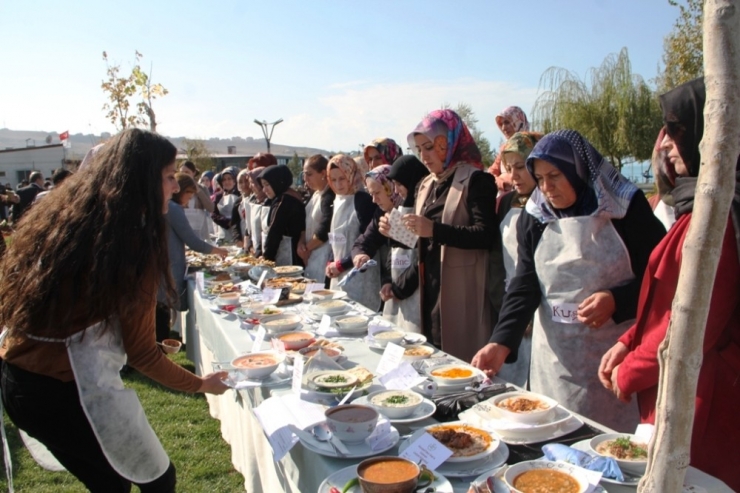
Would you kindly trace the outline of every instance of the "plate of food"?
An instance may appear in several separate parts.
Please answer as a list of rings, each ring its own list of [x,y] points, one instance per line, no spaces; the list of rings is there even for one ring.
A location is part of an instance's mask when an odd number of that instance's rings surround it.
[[[318,315],[325,315],[335,316],[346,313],[352,309],[351,305],[341,300],[327,300],[325,301],[320,301],[309,306],[309,310]]]
[[[554,411],[558,406],[558,402],[546,396],[532,392],[520,391],[508,392],[492,397],[489,401],[504,418],[510,421],[529,424],[546,423],[552,421],[551,417]]]
[[[414,361],[419,360],[426,359],[432,356],[436,351],[434,347],[430,346],[423,345],[414,346],[406,347],[403,355],[403,359],[407,361]]]
[[[336,300],[343,299],[347,297],[347,293],[345,291],[339,290],[322,289],[313,291],[305,295],[307,301],[328,300]]]
[[[278,266],[271,269],[276,273],[278,277],[289,276],[295,276],[303,273],[304,268],[300,266]]]
[[[392,418],[386,414],[384,412],[382,408],[376,407],[382,414],[386,415],[391,423],[396,424],[407,424],[416,422],[431,417],[436,410],[436,406],[433,401],[423,398],[421,404],[414,409],[410,414],[402,418]],[[371,405],[370,397],[382,391],[372,393],[367,396],[362,396],[353,400],[353,403],[367,405]]]
[[[373,384],[373,374],[363,367],[357,367],[343,371],[356,379],[352,385],[336,386],[326,387],[320,382],[315,382],[309,378],[314,373],[323,373],[321,372],[311,372],[304,374],[302,382],[302,388],[318,395],[323,396],[330,396],[341,397],[353,389],[355,389],[356,395],[360,395]]]

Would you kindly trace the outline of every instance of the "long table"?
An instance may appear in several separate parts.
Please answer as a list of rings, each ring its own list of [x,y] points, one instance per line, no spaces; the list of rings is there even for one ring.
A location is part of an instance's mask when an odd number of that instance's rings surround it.
[[[222,437],[231,445],[233,466],[244,476],[245,490],[250,493],[267,492],[280,492],[311,493],[316,491],[323,480],[333,472],[359,462],[359,460],[335,459],[307,451],[302,445],[296,444],[286,456],[279,461],[273,460],[271,447],[252,410],[269,397],[275,389],[259,388],[232,390],[220,396],[207,395],[211,415],[220,421]],[[185,341],[188,358],[195,363],[197,374],[202,375],[212,372],[214,363],[227,362],[251,349],[252,339],[248,333],[240,327],[240,320],[234,315],[225,316],[211,312],[211,302],[202,298],[191,281],[187,290],[191,309],[186,316],[183,337]],[[368,348],[361,338],[341,341],[348,359],[373,371],[379,362],[381,354]],[[687,483],[700,486],[710,493],[733,493],[724,483],[690,466],[686,476]],[[448,477],[456,493],[466,493],[470,482]],[[609,484],[605,486],[610,493],[632,493],[636,491],[633,487]],[[414,429],[436,423],[430,418],[413,424]],[[607,432],[612,431],[585,418],[581,418],[589,425]],[[398,455],[397,445],[385,454]],[[402,433],[408,433],[410,429],[398,429]],[[288,383],[282,389],[290,388]]]

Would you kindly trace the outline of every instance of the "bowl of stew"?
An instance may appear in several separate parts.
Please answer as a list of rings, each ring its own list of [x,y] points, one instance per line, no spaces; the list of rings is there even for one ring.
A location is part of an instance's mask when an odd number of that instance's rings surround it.
[[[558,404],[556,401],[543,395],[524,391],[513,391],[504,393],[494,397],[491,401],[500,415],[507,420],[522,423],[532,424],[546,422],[552,415]]]
[[[568,463],[543,460],[535,460],[521,462],[511,466],[505,471],[504,478],[506,484],[510,487],[512,492],[521,493],[537,493],[546,492],[569,493],[585,493],[589,487],[589,482],[584,473],[574,466]]]

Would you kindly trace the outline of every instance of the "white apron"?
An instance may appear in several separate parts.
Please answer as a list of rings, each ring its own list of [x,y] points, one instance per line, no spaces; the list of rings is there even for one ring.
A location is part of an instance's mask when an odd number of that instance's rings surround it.
[[[269,219],[270,205],[263,205],[260,210],[259,223],[260,221],[261,240],[262,250],[264,250],[266,244],[267,236],[269,228]]]
[[[262,204],[250,203],[250,226],[252,246],[255,252],[262,252],[262,235],[261,212],[264,207]]]
[[[238,207],[239,215],[240,219],[240,223],[239,227],[243,238],[249,238],[250,233],[249,228],[250,224],[250,213],[251,203],[249,202],[247,197],[243,197]],[[251,245],[248,239],[246,246],[247,251]],[[240,247],[244,247],[244,244],[241,244]]]
[[[103,323],[96,324],[66,339],[32,338],[54,343],[65,343],[80,398],[80,403],[105,456],[113,469],[124,478],[135,483],[148,483],[162,476],[168,468],[170,461],[163,447],[149,424],[142,407],[134,390],[125,388],[120,376],[120,371],[126,360],[119,320],[115,319],[108,330],[103,332]]]
[[[232,214],[233,208],[237,197],[230,193],[224,193],[219,201],[217,205],[218,207],[219,214],[224,217],[230,219]],[[233,234],[222,227],[218,226],[217,234],[219,239],[223,239],[227,241],[233,241]]]
[[[323,282],[327,263],[332,250],[330,242],[326,242],[318,248],[312,251],[310,255],[303,275],[318,282]],[[305,208],[306,212],[305,240],[307,244],[313,237],[323,217],[321,210],[321,192],[314,192]]]
[[[503,260],[506,274],[505,285],[507,291],[509,283],[515,275],[518,258],[517,223],[523,210],[522,208],[512,207],[501,221],[500,228],[502,236],[503,250]],[[525,388],[529,375],[532,345],[532,340],[531,336],[525,336],[522,340],[518,352],[518,358],[516,362],[511,364],[504,364],[496,376],[521,387]]]
[[[532,346],[533,357],[531,364],[530,382],[532,391],[550,396],[569,409],[621,432],[632,432],[639,421],[636,400],[631,404],[622,403],[600,383],[597,373],[601,357],[635,321],[630,320],[617,324],[611,319],[597,329],[592,329],[575,320],[575,310],[584,299],[596,292],[622,285],[634,278],[627,249],[609,219],[589,216],[562,219],[549,223],[546,227],[534,255],[536,271],[540,281],[542,297],[540,306],[535,316]]]
[[[421,333],[420,296],[420,290],[418,289],[409,297],[403,300],[393,299],[386,302],[383,310],[384,318],[388,318],[396,325],[408,332]],[[391,250],[391,277],[394,284],[403,272],[416,263],[418,263],[418,254],[416,248],[410,248],[393,247]]]
[[[354,195],[336,195],[334,202],[334,208],[329,237],[334,259],[340,260],[350,255],[352,246],[360,233],[360,223],[354,207]],[[369,267],[364,273],[358,273],[341,288],[348,293],[348,297],[374,311],[378,310],[380,306],[380,267]],[[339,289],[338,284],[349,272],[349,270],[344,272],[338,277],[331,280],[330,289]]]

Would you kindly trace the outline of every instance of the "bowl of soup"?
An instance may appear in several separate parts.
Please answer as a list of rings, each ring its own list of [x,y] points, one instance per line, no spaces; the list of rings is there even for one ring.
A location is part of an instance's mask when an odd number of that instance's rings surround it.
[[[361,331],[366,331],[370,320],[367,316],[359,315],[347,315],[345,316],[340,316],[335,318],[334,322],[337,328],[337,331],[341,333],[355,333]]]
[[[239,305],[240,296],[240,292],[225,292],[227,293],[222,293],[218,295],[217,300],[217,304],[221,306],[235,305]]]
[[[496,407],[496,411],[504,418],[510,421],[521,423],[527,423],[531,424],[545,422],[552,416],[557,405],[556,401],[546,396],[530,392],[520,391],[514,391],[501,394],[493,398],[491,402]]]
[[[471,366],[463,364],[445,364],[428,369],[427,373],[431,379],[440,385],[465,385],[473,382],[477,376],[477,372],[475,368]]]
[[[260,320],[260,324],[264,327],[267,332],[273,333],[277,333],[291,331],[297,328],[301,323],[301,317],[296,314],[282,314],[278,315],[263,316]]]
[[[522,493],[585,493],[589,487],[588,479],[577,467],[567,463],[542,460],[535,460],[522,462],[509,466],[504,475],[504,480],[513,492]]]
[[[413,391],[407,390],[383,390],[374,392],[367,396],[368,403],[390,419],[402,419],[407,417],[414,413],[423,403],[423,397],[419,394]]]
[[[315,340],[314,335],[309,332],[299,331],[294,332],[281,333],[276,338],[282,342],[286,350],[300,350],[312,344]]]
[[[363,460],[357,467],[357,475],[363,492],[370,493],[411,493],[420,488],[427,486],[431,483],[431,479],[426,477],[420,481],[421,469],[416,463],[405,458],[390,456],[381,456]]]
[[[313,311],[318,314],[336,315],[344,313],[351,308],[349,304],[341,300],[328,300],[324,301],[320,301],[311,307]]]
[[[372,336],[374,340],[378,345],[382,347],[386,347],[388,343],[400,344],[404,339],[405,333],[401,331],[393,330],[385,330],[383,331],[375,332]]]
[[[646,469],[647,461],[648,444],[646,440],[639,438],[632,434],[622,433],[610,433],[599,435],[592,438],[589,444],[592,451],[601,456],[614,458],[622,471],[629,474],[640,476],[644,475]]]
[[[275,371],[286,356],[275,351],[262,351],[246,354],[238,357],[231,361],[231,365],[240,373],[250,379],[258,379],[265,378]]]
[[[326,410],[325,414],[327,425],[334,435],[342,441],[348,443],[360,443],[372,433],[376,427],[379,415],[378,411],[372,407],[362,405],[350,404],[348,405],[340,405]]]

